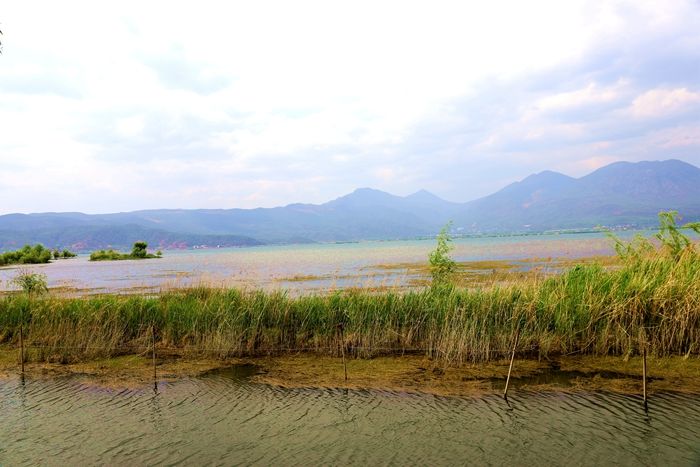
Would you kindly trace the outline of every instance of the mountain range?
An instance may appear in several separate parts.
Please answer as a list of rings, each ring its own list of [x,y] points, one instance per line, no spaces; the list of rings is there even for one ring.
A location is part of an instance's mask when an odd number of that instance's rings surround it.
[[[448,221],[452,219],[455,232],[467,234],[516,233],[571,229],[589,229],[600,225],[611,227],[644,227],[656,225],[658,211],[674,209],[680,212],[685,221],[700,220],[700,168],[678,160],[635,162],[618,162],[608,165],[580,178],[573,178],[556,172],[546,171],[531,175],[488,196],[464,204],[446,201],[424,190],[403,197],[368,188],[361,188],[347,195],[322,204],[291,204],[283,207],[248,209],[160,209],[108,214],[58,213],[12,214],[0,216],[0,251],[17,248],[27,243],[41,243],[47,246],[85,251],[100,248],[127,248],[136,240],[145,240],[154,248],[189,248],[197,246],[250,246],[273,243],[337,242],[379,239],[402,239],[433,235]]]

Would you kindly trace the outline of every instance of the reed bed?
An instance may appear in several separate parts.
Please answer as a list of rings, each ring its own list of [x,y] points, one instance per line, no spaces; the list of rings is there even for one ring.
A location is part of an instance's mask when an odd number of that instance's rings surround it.
[[[17,345],[20,322],[24,323],[25,342],[31,360],[67,362],[148,351],[154,327],[159,352],[176,351],[182,354],[219,357],[268,355],[302,351],[338,355],[343,344],[347,354],[362,357],[418,351],[447,365],[468,362],[482,362],[507,356],[515,335],[519,331],[518,353],[541,357],[555,354],[630,355],[638,353],[643,345],[656,356],[697,354],[700,350],[700,259],[691,247],[673,257],[657,252],[625,261],[621,266],[609,270],[598,264],[578,265],[555,277],[527,279],[511,284],[471,290],[455,287],[426,288],[418,291],[375,293],[357,290],[321,295],[292,297],[283,292],[244,291],[235,289],[195,288],[171,291],[149,296],[108,295],[78,298],[65,298],[17,294],[0,297],[0,343]]]

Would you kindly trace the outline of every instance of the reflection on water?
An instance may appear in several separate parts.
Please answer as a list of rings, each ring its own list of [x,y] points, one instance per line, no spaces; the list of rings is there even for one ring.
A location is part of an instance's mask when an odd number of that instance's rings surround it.
[[[320,464],[408,464],[431,465],[459,464],[570,465],[698,465],[700,461],[700,396],[654,394],[647,415],[638,397],[601,393],[534,393],[512,390],[508,404],[496,395],[477,398],[460,398],[367,390],[285,389],[251,383],[245,379],[255,368],[248,367],[170,383],[160,383],[156,392],[151,388],[118,391],[91,386],[74,377],[41,380],[12,378],[0,381],[0,464],[150,464],[154,463],[295,465]]]
[[[381,286],[398,286],[406,284],[411,278],[402,270],[389,271],[375,266],[389,264],[427,262],[428,253],[436,246],[434,240],[367,242],[344,244],[294,245],[181,251],[167,251],[164,258],[138,261],[90,262],[85,254],[73,260],[62,260],[49,264],[30,267],[47,274],[50,288],[66,288],[72,293],[127,292],[206,284],[216,286],[239,286],[257,288],[282,288],[296,290],[325,290],[334,287]],[[557,257],[580,257],[613,253],[610,240],[600,233],[579,234],[497,237],[455,239],[453,256],[457,261],[504,260]],[[15,273],[14,268],[0,268],[0,290]],[[295,277],[314,278],[300,281],[288,280]]]

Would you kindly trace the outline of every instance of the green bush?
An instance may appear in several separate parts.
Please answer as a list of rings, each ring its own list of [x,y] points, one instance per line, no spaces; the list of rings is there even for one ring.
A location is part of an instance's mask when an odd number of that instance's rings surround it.
[[[32,246],[26,245],[21,249],[0,254],[0,266],[4,265],[21,264],[37,264],[48,263],[52,258],[52,251],[39,244]]]
[[[437,247],[430,253],[429,257],[430,269],[432,280],[431,284],[433,288],[440,288],[449,286],[456,269],[456,262],[448,255],[453,248],[451,244],[451,238],[449,232],[452,223],[450,222],[442,228],[437,237]]]
[[[77,255],[77,254],[66,249],[64,249],[61,254],[61,257],[65,259],[70,258],[76,257]]]
[[[159,251],[157,255],[147,253],[147,242],[138,241],[140,242],[135,242],[131,253],[121,253],[111,249],[109,250],[101,250],[91,253],[90,257],[90,261],[110,261],[119,260],[142,259],[159,258],[163,255]]]
[[[131,256],[135,258],[145,258],[147,255],[147,243],[142,241],[139,241],[134,243],[132,251]]]

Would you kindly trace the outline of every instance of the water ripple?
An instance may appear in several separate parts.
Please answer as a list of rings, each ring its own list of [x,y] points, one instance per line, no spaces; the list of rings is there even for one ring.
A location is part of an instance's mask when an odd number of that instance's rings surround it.
[[[17,465],[43,463],[74,464],[273,464],[296,465],[321,464],[495,464],[542,464],[697,465],[700,461],[700,396],[673,394],[653,394],[647,414],[639,397],[607,393],[537,393],[514,389],[507,402],[497,395],[474,398],[445,397],[387,391],[319,389],[287,389],[251,383],[235,371],[158,385],[158,391],[144,389],[116,391],[97,387],[72,377],[20,381],[16,379],[0,380],[0,464]]]

